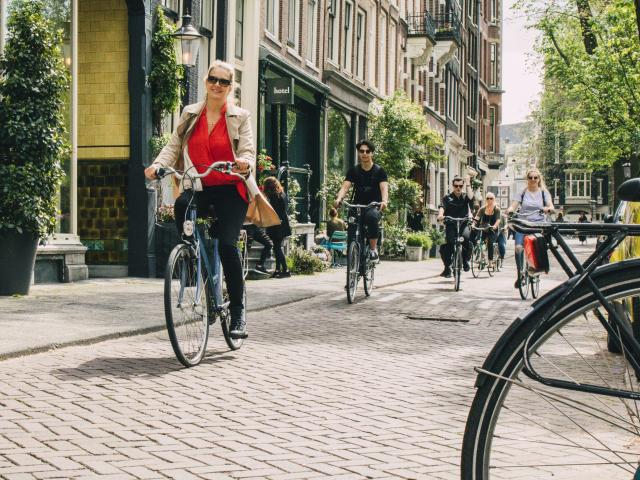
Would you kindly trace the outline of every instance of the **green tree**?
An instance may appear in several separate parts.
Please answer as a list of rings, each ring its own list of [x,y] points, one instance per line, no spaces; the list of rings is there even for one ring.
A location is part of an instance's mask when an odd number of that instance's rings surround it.
[[[431,159],[439,159],[443,143],[438,134],[430,129],[420,107],[409,100],[404,92],[396,91],[392,96],[375,105],[370,115],[370,136],[376,147],[376,162],[382,166],[391,177],[406,178],[414,166]]]
[[[8,21],[8,36],[4,53],[0,60],[0,123],[3,127],[0,143],[0,176],[2,183],[0,198],[0,230],[5,229],[32,232],[43,239],[53,232],[56,219],[56,196],[63,174],[60,164],[62,158],[68,151],[62,112],[65,92],[69,85],[68,73],[64,66],[60,49],[61,31],[54,28],[52,21],[46,14],[44,0],[25,0],[12,6]]]
[[[149,80],[151,86],[152,100],[152,114],[154,135],[162,135],[162,118],[171,113],[178,107],[182,91],[183,67],[177,63],[174,44],[173,28],[168,22],[161,7],[156,8],[156,20],[152,40],[152,59]]]

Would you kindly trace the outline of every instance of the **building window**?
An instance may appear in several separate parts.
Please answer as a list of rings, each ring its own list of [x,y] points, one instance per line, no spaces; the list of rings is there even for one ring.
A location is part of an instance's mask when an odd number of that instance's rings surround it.
[[[180,0],[161,0],[161,5],[175,12],[180,13]]]
[[[392,93],[396,87],[395,81],[397,72],[396,67],[396,59],[397,47],[396,49],[397,42],[396,33],[397,31],[395,22],[390,22],[389,31],[389,39],[390,53],[389,51],[390,58],[389,65],[391,65],[390,71],[389,84],[389,89]]]
[[[328,55],[330,59],[337,62],[337,44],[336,40],[337,36],[337,27],[338,23],[337,18],[337,0],[329,0],[328,5]]]
[[[591,196],[591,173],[585,172],[579,173],[566,173],[565,187],[566,197],[573,198],[580,197],[582,198]]]
[[[288,16],[288,45],[297,50],[298,37],[299,33],[299,26],[300,0],[289,0],[288,7],[289,5]]]
[[[277,37],[278,36],[279,22],[279,0],[266,0],[266,28],[268,32]]]
[[[236,8],[235,41],[235,58],[242,60],[243,58],[243,44],[244,22],[244,0],[236,0]]]
[[[489,148],[490,152],[496,152],[496,108],[492,105],[489,109],[489,119],[490,131]]]
[[[490,86],[495,87],[498,83],[497,79],[498,77],[497,50],[497,44],[491,42],[490,47]]]
[[[385,14],[380,15],[379,44],[378,52],[379,58],[378,68],[379,78],[379,92],[384,95],[387,90],[387,85],[386,78],[387,80],[386,65],[387,43],[387,18]]]
[[[318,34],[317,29],[318,5],[318,0],[308,0],[307,27],[306,56],[307,59],[314,64],[316,63],[316,58]]]
[[[366,13],[360,8],[357,15],[356,32],[356,76],[361,79],[364,79],[365,49],[366,18]]]
[[[351,71],[352,67],[352,57],[353,35],[352,19],[353,13],[353,5],[350,1],[346,1],[344,8],[344,51],[343,66],[347,71]]]
[[[213,0],[203,0],[200,5],[201,5],[201,9],[200,22],[201,26],[205,28],[211,32],[213,32],[214,17],[213,8]]]
[[[498,1],[500,0],[490,0],[490,9],[489,22],[493,24],[497,23],[498,13]]]

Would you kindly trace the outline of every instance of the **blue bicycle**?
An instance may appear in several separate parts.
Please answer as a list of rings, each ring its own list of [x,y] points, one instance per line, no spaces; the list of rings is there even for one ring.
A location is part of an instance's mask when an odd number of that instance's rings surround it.
[[[197,218],[197,209],[192,195],[183,225],[182,242],[173,249],[169,257],[165,274],[164,296],[165,314],[167,329],[175,355],[182,364],[188,367],[194,366],[201,362],[205,354],[210,326],[219,318],[225,340],[230,349],[237,350],[242,346],[244,338],[235,338],[230,336],[229,298],[226,290],[218,248],[215,213],[205,221]],[[160,168],[157,172],[158,177],[172,174],[182,181],[185,177],[192,181],[205,176],[213,170],[245,178],[231,170],[234,164],[230,162],[215,162],[207,168],[204,173],[186,172],[182,174],[171,168]],[[246,288],[243,302],[246,306]]]

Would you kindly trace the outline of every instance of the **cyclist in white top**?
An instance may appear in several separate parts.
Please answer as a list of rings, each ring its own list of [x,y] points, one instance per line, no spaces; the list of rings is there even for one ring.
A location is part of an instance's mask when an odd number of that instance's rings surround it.
[[[527,171],[527,186],[523,191],[519,192],[515,191],[513,196],[511,205],[507,210],[507,214],[512,213],[519,209],[519,213],[523,219],[534,222],[543,222],[546,215],[554,212],[554,207],[552,201],[552,196],[546,188],[541,174],[536,168],[532,168]],[[523,263],[523,246],[524,234],[515,232],[515,256],[519,276],[522,269]],[[518,288],[519,279],[516,279],[514,286]]]

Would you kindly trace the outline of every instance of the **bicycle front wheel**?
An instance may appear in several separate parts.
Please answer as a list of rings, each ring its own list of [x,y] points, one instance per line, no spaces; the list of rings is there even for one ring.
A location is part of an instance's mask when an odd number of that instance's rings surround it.
[[[349,245],[347,263],[347,299],[349,304],[354,302],[359,276],[360,244],[354,241]]]
[[[245,339],[241,338],[233,338],[230,336],[231,326],[231,321],[229,309],[229,297],[226,285],[226,281],[223,276],[222,280],[223,284],[222,283],[223,294],[222,303],[219,316],[224,339],[228,347],[232,350],[238,350],[242,345]],[[246,285],[243,285],[243,300],[244,310],[243,314],[247,316],[247,302]]]
[[[454,286],[454,291],[459,291],[460,289],[461,274],[462,270],[462,262],[463,264],[462,257],[461,247],[458,243],[455,248],[454,260],[453,264]]]
[[[474,278],[478,278],[482,267],[482,248],[478,245],[474,245],[473,250],[471,264],[471,270]]]
[[[523,272],[519,272],[518,281],[518,288],[521,299],[526,300],[528,296],[530,283],[528,274],[526,268]]]
[[[539,294],[540,284],[540,276],[538,275],[529,275],[530,287],[531,294],[534,299],[538,298]]]
[[[587,384],[640,393],[638,375],[631,363],[628,348],[621,356],[607,352],[607,333],[603,325],[610,320],[606,311],[587,287],[582,286],[569,296],[544,325],[538,326],[539,321],[552,307],[552,299],[558,298],[564,290],[551,292],[541,299],[534,310],[521,319],[517,319],[497,343],[479,373],[476,383],[477,391],[469,413],[463,442],[461,470],[463,480],[529,479],[573,479],[590,480],[638,478],[640,454],[640,401],[618,396],[606,396],[543,385],[525,375],[523,355],[525,342],[530,335],[530,356],[533,367],[542,376],[579,385]],[[630,306],[640,293],[640,261],[629,261],[611,268],[601,267],[592,277],[608,300],[626,306],[627,322],[637,314]]]
[[[373,290],[374,281],[375,263],[369,259],[369,248],[367,247],[365,251],[365,261],[363,279],[363,285],[365,294],[367,297],[370,296]]]
[[[203,265],[198,273],[197,258],[192,246],[181,244],[174,248],[170,255],[165,275],[164,295],[165,315],[167,329],[174,352],[179,361],[187,367],[199,364],[205,354],[208,337],[209,326],[208,317],[209,310],[208,277]]]

